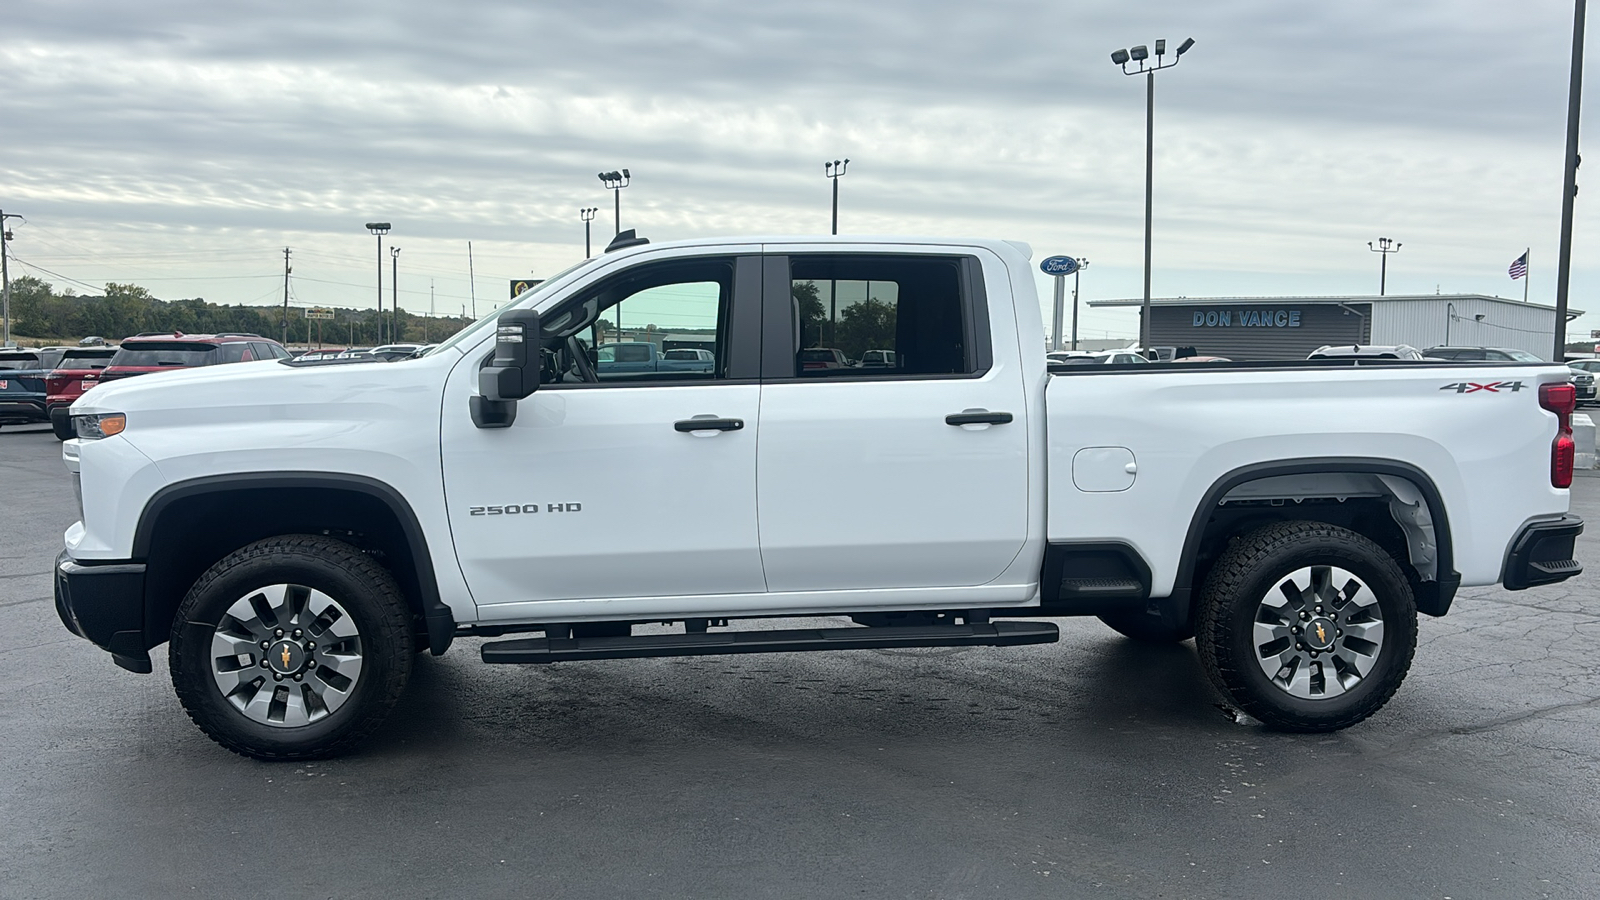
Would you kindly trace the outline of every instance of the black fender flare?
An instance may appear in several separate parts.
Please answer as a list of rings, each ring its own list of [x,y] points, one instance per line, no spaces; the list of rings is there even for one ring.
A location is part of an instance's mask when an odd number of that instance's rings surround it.
[[[1428,506],[1434,525],[1437,550],[1437,579],[1419,584],[1416,599],[1418,610],[1428,615],[1444,616],[1448,611],[1461,579],[1453,566],[1452,536],[1445,504],[1432,478],[1415,465],[1391,459],[1354,457],[1314,457],[1270,461],[1242,466],[1219,477],[1205,493],[1193,515],[1186,535],[1173,592],[1173,600],[1187,608],[1191,599],[1193,576],[1201,540],[1211,513],[1230,490],[1244,483],[1277,476],[1326,473],[1347,473],[1387,475],[1406,479],[1418,489]]]
[[[246,490],[313,488],[349,491],[367,495],[383,503],[396,517],[410,553],[431,652],[435,655],[443,654],[453,639],[456,624],[451,610],[441,599],[436,576],[426,539],[417,516],[402,494],[391,485],[373,478],[345,473],[304,471],[285,472],[236,473],[196,478],[167,485],[156,492],[145,505],[135,530],[132,551],[133,559],[148,560],[156,523],[168,507],[181,500],[207,494]]]

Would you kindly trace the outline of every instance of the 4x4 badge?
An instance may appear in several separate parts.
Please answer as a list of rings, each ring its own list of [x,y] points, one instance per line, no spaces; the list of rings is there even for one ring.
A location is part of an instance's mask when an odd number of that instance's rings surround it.
[[[1469,393],[1482,392],[1498,393],[1503,390],[1515,393],[1525,388],[1524,382],[1518,381],[1504,382],[1478,383],[1463,382],[1447,384],[1439,390],[1452,391],[1459,393]]]

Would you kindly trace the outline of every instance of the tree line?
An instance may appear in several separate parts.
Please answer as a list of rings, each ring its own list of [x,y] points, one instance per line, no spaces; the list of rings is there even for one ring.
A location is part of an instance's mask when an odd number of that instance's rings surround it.
[[[285,326],[282,306],[219,305],[200,298],[167,301],[156,298],[147,289],[133,284],[108,284],[102,297],[56,292],[51,284],[32,276],[21,276],[11,282],[12,334],[56,340],[73,340],[96,335],[115,342],[139,333],[156,332],[210,333],[245,332],[282,340]],[[320,324],[322,344],[368,346],[379,342],[377,310],[334,308],[336,319],[324,321],[306,320],[300,308],[290,308],[286,325],[290,344],[318,343]],[[402,308],[394,312],[395,334],[392,341],[438,342],[464,328],[472,320],[461,317],[417,317]],[[384,310],[385,326],[391,311]]]

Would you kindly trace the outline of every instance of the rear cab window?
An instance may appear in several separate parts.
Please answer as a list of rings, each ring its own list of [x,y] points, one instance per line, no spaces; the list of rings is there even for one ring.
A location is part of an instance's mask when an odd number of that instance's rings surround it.
[[[847,255],[796,255],[788,258],[791,320],[798,328],[791,378],[960,377],[987,371],[986,311],[973,293],[977,261],[966,257],[855,254]]]

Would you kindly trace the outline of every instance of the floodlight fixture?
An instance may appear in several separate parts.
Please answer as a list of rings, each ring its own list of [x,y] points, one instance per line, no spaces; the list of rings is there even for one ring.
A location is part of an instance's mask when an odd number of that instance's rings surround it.
[[[1134,45],[1130,50],[1131,59],[1138,62],[1142,62],[1148,59],[1149,54],[1146,45]]]
[[[1187,39],[1176,49],[1176,56],[1180,57],[1195,45],[1195,41],[1192,37]]]
[[[1159,39],[1155,41],[1155,54],[1159,57],[1164,56],[1166,41],[1163,39]]]
[[[1119,49],[1111,54],[1112,63],[1119,65],[1125,65],[1130,59],[1127,49]]]

